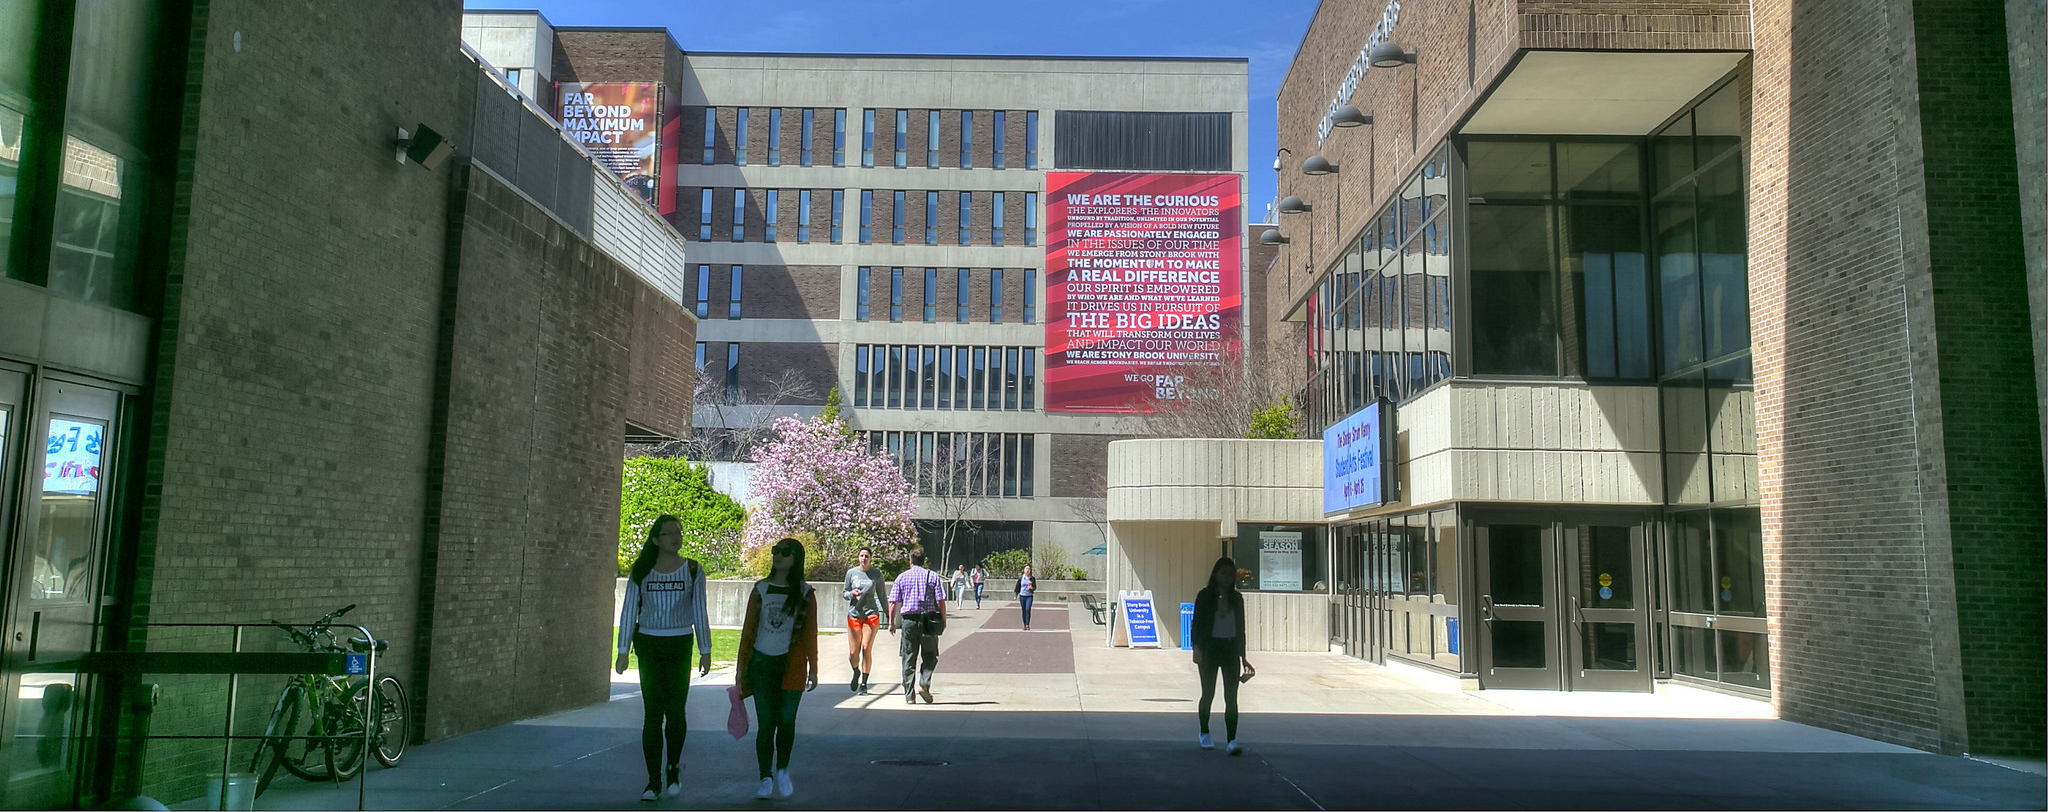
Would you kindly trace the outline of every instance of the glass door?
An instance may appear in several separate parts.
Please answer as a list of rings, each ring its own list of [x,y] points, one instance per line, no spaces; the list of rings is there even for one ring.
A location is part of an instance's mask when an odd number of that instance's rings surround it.
[[[1649,654],[1646,546],[1646,525],[1603,524],[1567,524],[1563,529],[1563,577],[1568,614],[1565,671],[1567,687],[1573,690],[1652,691],[1652,660]]]
[[[1477,669],[1481,688],[1562,689],[1558,624],[1557,534],[1553,524],[1501,524],[1479,525],[1475,532],[1477,581],[1480,589],[1479,609],[1482,626],[1477,648],[1480,657]]]
[[[104,484],[113,481],[111,436],[120,397],[112,391],[66,382],[41,381],[34,425],[39,443],[9,451],[9,460],[21,460],[28,475],[11,491],[23,499],[11,522],[6,637],[0,640],[7,664],[4,702],[0,702],[0,740],[7,772],[4,803],[12,808],[63,807],[72,805],[84,691],[77,669],[78,659],[92,647],[109,505]],[[27,423],[16,409],[7,419],[11,433]]]

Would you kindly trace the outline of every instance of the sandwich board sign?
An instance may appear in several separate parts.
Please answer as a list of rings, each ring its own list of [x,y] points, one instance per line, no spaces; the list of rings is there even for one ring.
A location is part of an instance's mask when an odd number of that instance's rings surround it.
[[[1130,647],[1146,647],[1159,648],[1161,644],[1153,596],[1150,590],[1120,591],[1117,614],[1124,622]]]

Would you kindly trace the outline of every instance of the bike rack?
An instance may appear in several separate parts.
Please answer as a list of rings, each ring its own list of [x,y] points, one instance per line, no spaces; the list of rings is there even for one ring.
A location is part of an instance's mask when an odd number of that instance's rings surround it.
[[[261,623],[157,623],[137,624],[145,628],[233,629],[233,648],[231,653],[124,651],[86,653],[78,662],[80,672],[102,674],[227,675],[229,680],[224,732],[218,736],[194,735],[146,735],[144,740],[222,740],[220,810],[229,806],[233,742],[267,737],[234,734],[240,675],[306,675],[340,676],[349,674],[349,657],[364,656],[364,673],[374,709],[377,679],[375,646],[359,654],[344,652],[242,652],[245,628],[277,629],[280,625],[312,630],[314,624]],[[358,776],[358,811],[366,808],[367,779],[372,758],[375,726],[365,719],[363,735],[362,768]],[[329,623],[328,629],[354,629],[364,639],[376,640],[365,626]],[[328,739],[343,738],[329,734]]]

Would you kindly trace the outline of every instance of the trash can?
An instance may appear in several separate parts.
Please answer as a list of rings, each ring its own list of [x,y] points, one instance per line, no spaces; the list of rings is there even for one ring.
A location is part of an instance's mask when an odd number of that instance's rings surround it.
[[[255,775],[240,773],[233,773],[228,776],[227,783],[228,787],[226,805],[222,805],[222,778],[217,775],[208,778],[206,800],[204,809],[213,810],[253,810],[257,780]]]
[[[1195,604],[1191,602],[1181,602],[1180,607],[1180,613],[1181,627],[1180,638],[1182,650],[1192,650],[1192,625],[1194,616]]]

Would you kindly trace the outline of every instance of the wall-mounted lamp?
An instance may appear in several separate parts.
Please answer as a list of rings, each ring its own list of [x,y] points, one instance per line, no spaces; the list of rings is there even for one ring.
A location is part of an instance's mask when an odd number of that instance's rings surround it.
[[[1260,234],[1259,241],[1261,245],[1270,246],[1284,245],[1290,242],[1289,238],[1282,236],[1277,229],[1266,229]]]
[[[1413,64],[1416,60],[1416,54],[1411,51],[1406,51],[1397,44],[1389,41],[1382,41],[1369,52],[1368,57],[1371,67],[1388,68],[1394,68],[1404,64]]]
[[[1360,111],[1357,107],[1350,105],[1343,105],[1332,116],[1332,126],[1340,128],[1348,128],[1374,124],[1373,115]]]
[[[1288,196],[1279,202],[1277,208],[1278,212],[1284,214],[1295,214],[1313,211],[1312,205],[1307,203],[1296,196]]]
[[[1312,156],[1304,161],[1302,165],[1302,171],[1304,175],[1317,176],[1337,173],[1340,168],[1320,155]]]
[[[429,171],[435,170],[452,152],[452,144],[448,143],[442,135],[424,124],[420,124],[411,132],[399,127],[396,144],[398,164],[405,164],[409,160]]]

